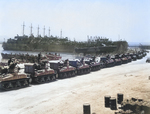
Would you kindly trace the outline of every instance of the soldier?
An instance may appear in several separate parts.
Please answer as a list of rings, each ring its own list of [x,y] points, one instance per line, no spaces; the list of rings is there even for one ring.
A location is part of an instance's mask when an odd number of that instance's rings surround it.
[[[38,64],[40,62],[41,56],[41,51],[38,55]]]
[[[84,58],[85,57],[83,57],[80,62],[83,64]]]
[[[92,61],[95,62],[95,58],[97,57],[94,56]]]
[[[67,66],[67,62],[70,60],[66,59],[64,63],[64,66]]]
[[[11,57],[8,61],[8,66],[9,66],[12,60]]]

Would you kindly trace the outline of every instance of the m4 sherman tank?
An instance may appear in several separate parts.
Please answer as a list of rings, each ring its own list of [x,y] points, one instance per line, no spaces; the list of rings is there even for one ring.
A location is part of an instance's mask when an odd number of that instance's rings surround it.
[[[111,59],[113,59],[115,63],[115,65],[121,65],[122,63],[122,62],[118,55],[114,55]]]
[[[97,59],[94,55],[94,57],[92,57],[85,59],[85,63],[89,65],[91,69],[91,71],[93,71],[100,70],[101,66],[100,62],[100,58],[97,57]]]
[[[143,56],[144,58],[147,54],[145,51],[142,51]]]
[[[127,57],[129,63],[130,62],[132,61],[132,59],[129,53],[125,54],[125,57]]]
[[[129,54],[134,62],[135,60],[136,62],[137,58],[136,54],[131,53]]]
[[[70,60],[69,63],[70,65],[76,68],[77,72],[77,74],[81,75],[82,74],[90,73],[90,66],[89,65],[85,63],[84,58],[80,59],[82,60],[77,59],[73,60]]]
[[[57,61],[59,60],[53,61],[49,61],[50,65],[50,69],[51,68],[55,70],[56,73],[57,71],[58,77],[59,78],[61,79],[71,77],[76,75],[77,71],[76,73],[76,68],[69,65],[69,60],[68,59],[64,61]]]
[[[111,67],[115,65],[115,61],[113,59],[112,60],[108,54],[106,57],[101,57],[101,58],[100,62],[104,64],[103,67]]]
[[[122,61],[122,64],[128,63],[128,58],[124,55],[126,54],[123,54],[119,55],[119,56]]]
[[[14,61],[12,61],[9,66],[2,66],[0,72],[1,70],[0,79],[0,88],[4,90],[8,90],[17,89],[29,86],[30,82],[31,84],[31,79],[29,74],[24,73],[24,69],[20,69],[18,66],[16,61],[12,62]]]
[[[150,58],[147,58],[146,63],[150,63]]]
[[[140,51],[136,53],[137,59],[142,59],[143,57],[143,55]]]
[[[33,81],[34,82],[40,84],[40,83],[44,83],[56,80],[57,76],[57,75],[53,69],[50,69],[50,67],[48,61],[43,61],[45,60],[41,61],[41,63],[36,64],[38,63],[26,63],[25,66],[25,73],[26,73],[30,74]]]

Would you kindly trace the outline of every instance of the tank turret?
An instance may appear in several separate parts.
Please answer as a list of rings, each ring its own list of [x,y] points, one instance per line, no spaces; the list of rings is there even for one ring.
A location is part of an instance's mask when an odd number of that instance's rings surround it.
[[[115,65],[115,61],[108,55],[105,57],[101,57],[101,63],[105,64],[102,66],[104,67],[111,67]]]
[[[120,59],[119,55],[113,55],[115,56],[111,58],[114,60],[116,66],[117,65],[121,65],[122,63],[121,59]]]

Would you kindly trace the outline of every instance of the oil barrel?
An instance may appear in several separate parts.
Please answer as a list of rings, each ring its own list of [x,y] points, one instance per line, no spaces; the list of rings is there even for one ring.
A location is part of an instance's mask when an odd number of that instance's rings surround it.
[[[123,100],[123,94],[122,93],[118,93],[117,96],[117,100],[118,104],[122,104],[121,103]]]
[[[117,108],[116,102],[116,98],[115,97],[111,97],[110,100],[110,109],[112,110],[116,110]]]
[[[105,107],[110,107],[110,100],[111,96],[108,95],[104,97],[105,103]]]
[[[83,105],[83,114],[91,114],[90,108],[90,104],[86,103],[84,104]]]

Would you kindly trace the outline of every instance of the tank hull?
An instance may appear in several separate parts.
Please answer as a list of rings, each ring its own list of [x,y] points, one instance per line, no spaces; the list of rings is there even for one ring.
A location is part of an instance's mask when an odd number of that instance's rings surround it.
[[[0,88],[3,90],[11,90],[18,89],[22,88],[27,87],[30,85],[30,78],[21,78],[23,79],[18,79],[14,80],[4,81],[0,82]]]

